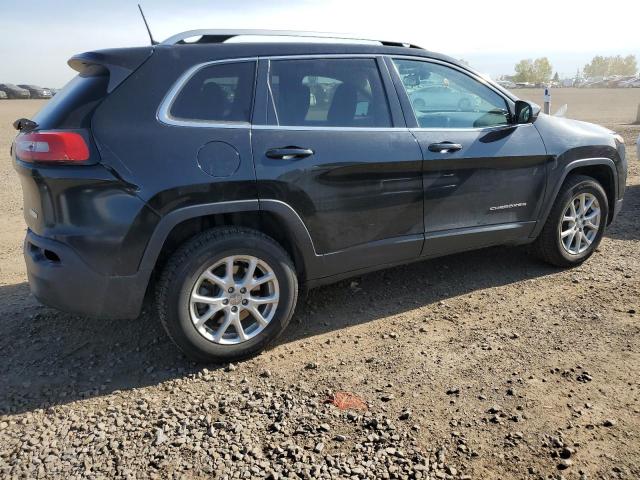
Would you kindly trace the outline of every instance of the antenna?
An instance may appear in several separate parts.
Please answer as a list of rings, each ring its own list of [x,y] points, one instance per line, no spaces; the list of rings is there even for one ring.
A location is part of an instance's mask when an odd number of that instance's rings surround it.
[[[142,5],[138,4],[138,7],[144,23],[148,33],[151,43],[151,45],[157,45],[158,43],[159,42],[155,41],[153,37],[147,21],[141,6]]]

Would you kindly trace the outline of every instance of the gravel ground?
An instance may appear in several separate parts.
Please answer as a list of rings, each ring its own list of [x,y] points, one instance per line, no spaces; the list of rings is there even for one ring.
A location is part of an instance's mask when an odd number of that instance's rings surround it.
[[[23,233],[20,190],[6,154],[12,133],[4,126],[1,134],[0,242],[0,478],[337,478],[528,479],[640,478],[640,408],[639,401],[640,331],[637,312],[640,308],[640,172],[634,146],[640,126],[608,125],[626,136],[631,167],[624,209],[592,259],[579,268],[564,271],[539,263],[520,248],[493,248],[391,269],[314,290],[302,303],[284,337],[270,350],[242,364],[202,367],[187,361],[167,339],[152,311],[133,321],[90,320],[39,306],[28,292],[20,250]],[[0,125],[38,109],[38,102],[0,102]],[[341,410],[328,401],[336,391],[352,392],[366,401],[367,411]]]

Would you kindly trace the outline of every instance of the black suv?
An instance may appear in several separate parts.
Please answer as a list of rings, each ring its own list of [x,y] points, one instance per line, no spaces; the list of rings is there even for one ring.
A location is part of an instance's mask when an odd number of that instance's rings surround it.
[[[19,119],[13,153],[22,184],[26,223],[25,257],[32,293],[45,304],[82,315],[128,318],[139,316],[144,298],[154,296],[159,316],[171,338],[190,357],[204,362],[243,358],[261,350],[284,330],[293,313],[300,285],[312,287],[381,268],[493,245],[531,243],[539,256],[555,265],[571,267],[591,256],[622,204],[627,169],[622,138],[600,126],[541,114],[537,106],[525,102],[451,58],[402,43],[341,40],[280,42],[248,36],[255,32],[200,31],[183,33],[153,47],[108,50],[77,55],[68,62],[79,74],[31,120]],[[226,41],[241,34],[250,42]],[[289,38],[293,32],[268,32]]]

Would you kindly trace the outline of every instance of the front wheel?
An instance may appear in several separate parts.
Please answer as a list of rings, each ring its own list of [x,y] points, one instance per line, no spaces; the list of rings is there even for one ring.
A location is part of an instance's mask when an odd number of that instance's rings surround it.
[[[157,288],[157,303],[160,320],[172,340],[188,357],[201,362],[230,362],[251,356],[261,351],[285,329],[293,313],[297,299],[298,285],[293,263],[282,247],[272,239],[259,232],[245,228],[225,227],[203,232],[185,244],[172,256],[164,270]]]
[[[606,194],[600,183],[591,177],[580,175],[568,177],[559,193],[541,233],[534,244],[535,251],[541,259],[556,266],[567,267],[578,265],[583,262],[592,255],[598,246],[603,236],[608,216],[608,202]]]

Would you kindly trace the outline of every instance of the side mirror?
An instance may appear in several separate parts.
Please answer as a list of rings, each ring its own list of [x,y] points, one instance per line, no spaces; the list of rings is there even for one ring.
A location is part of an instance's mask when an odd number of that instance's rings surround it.
[[[540,107],[535,104],[520,100],[516,100],[515,107],[514,123],[518,124],[522,124],[533,123],[537,117],[540,112]]]

